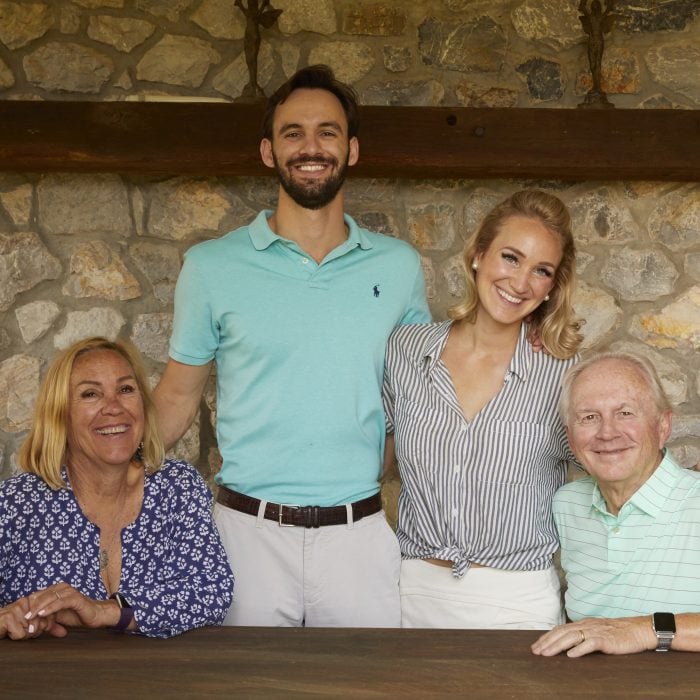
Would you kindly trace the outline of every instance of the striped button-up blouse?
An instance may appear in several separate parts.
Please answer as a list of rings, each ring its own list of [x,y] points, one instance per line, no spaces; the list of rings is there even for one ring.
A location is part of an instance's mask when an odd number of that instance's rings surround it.
[[[528,342],[524,323],[502,388],[471,421],[466,420],[457,399],[448,370],[440,358],[448,337],[451,322],[429,324],[403,326],[395,330],[389,341],[386,359],[384,393],[388,432],[395,433],[396,451],[402,480],[397,533],[403,558],[435,558],[454,561],[453,574],[462,577],[471,562],[496,568],[514,570],[539,570],[549,568],[558,545],[551,507],[553,494],[565,481],[568,460],[573,458],[557,409],[561,376],[578,359],[558,360],[543,352],[535,353]]]

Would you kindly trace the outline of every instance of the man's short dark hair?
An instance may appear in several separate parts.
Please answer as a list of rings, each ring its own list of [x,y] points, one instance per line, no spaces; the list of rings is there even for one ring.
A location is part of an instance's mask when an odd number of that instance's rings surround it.
[[[280,86],[268,99],[261,125],[262,138],[273,140],[273,118],[277,106],[285,101],[293,91],[300,89],[319,89],[328,91],[338,99],[344,110],[348,124],[348,138],[356,137],[359,129],[359,121],[357,95],[353,88],[337,80],[331,68],[322,64],[317,64],[300,69],[287,81]]]

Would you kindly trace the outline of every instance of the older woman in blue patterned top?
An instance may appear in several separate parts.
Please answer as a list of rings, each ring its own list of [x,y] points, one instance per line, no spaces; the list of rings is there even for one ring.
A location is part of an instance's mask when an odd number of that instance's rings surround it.
[[[386,358],[385,393],[388,430],[395,433],[396,454],[402,479],[397,533],[403,556],[400,584],[403,626],[416,627],[511,628],[550,628],[563,621],[558,579],[551,560],[559,544],[551,513],[552,494],[564,483],[570,451],[556,408],[562,374],[576,361],[575,354],[581,339],[571,306],[575,253],[568,211],[558,198],[535,189],[514,193],[490,212],[465,246],[466,298],[450,312],[452,321],[398,328],[390,339]],[[537,336],[547,352],[535,352],[527,338]]]
[[[71,345],[51,366],[38,396],[33,427],[19,454],[23,473],[0,483],[0,637],[23,639],[46,633],[62,638],[70,627],[107,628],[166,638],[196,627],[222,623],[232,599],[233,577],[211,516],[211,496],[201,477],[190,464],[164,459],[163,446],[157,432],[154,409],[138,352],[126,343],[90,338]]]

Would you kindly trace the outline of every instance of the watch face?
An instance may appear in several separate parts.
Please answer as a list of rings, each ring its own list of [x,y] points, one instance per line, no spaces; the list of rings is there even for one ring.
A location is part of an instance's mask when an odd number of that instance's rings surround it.
[[[674,633],[676,632],[675,617],[673,613],[665,612],[658,612],[653,615],[654,630],[657,632],[669,632]]]

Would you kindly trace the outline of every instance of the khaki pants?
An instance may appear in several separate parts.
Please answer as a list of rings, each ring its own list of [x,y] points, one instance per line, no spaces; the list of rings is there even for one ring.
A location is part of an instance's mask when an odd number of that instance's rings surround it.
[[[223,625],[343,627],[400,627],[399,586],[400,554],[397,541],[382,512],[368,516],[355,523],[317,528],[281,527],[275,522],[236,511],[216,503],[214,516],[235,577],[234,598]],[[266,502],[260,505],[263,513]]]
[[[491,568],[470,568],[461,579],[455,578],[451,569],[429,563],[417,558],[401,562],[401,607],[403,627],[493,629],[549,629],[564,622],[559,581],[555,568],[537,571],[510,571]]]

